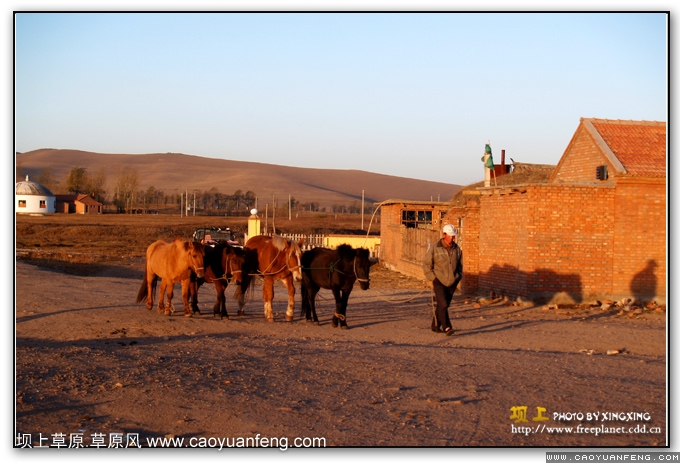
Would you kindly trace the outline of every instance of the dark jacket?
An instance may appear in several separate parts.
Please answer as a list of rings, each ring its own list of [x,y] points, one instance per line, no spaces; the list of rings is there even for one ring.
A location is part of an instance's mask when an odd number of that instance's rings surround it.
[[[462,259],[462,249],[453,241],[450,254],[443,244],[441,239],[433,245],[429,247],[423,260],[423,270],[427,279],[432,282],[436,277],[444,286],[450,286],[458,282],[462,279],[463,268]]]

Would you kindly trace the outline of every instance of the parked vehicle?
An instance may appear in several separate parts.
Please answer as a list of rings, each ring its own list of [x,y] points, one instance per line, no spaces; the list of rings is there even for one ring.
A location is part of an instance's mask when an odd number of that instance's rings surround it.
[[[200,242],[204,244],[214,245],[225,240],[229,245],[242,247],[242,246],[235,234],[228,228],[210,227],[196,229],[192,237],[193,241]]]

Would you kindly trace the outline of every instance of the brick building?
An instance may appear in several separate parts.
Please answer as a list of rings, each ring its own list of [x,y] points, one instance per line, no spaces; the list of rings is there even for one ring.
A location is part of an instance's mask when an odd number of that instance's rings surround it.
[[[67,213],[90,214],[102,214],[102,204],[86,194],[79,194],[77,195],[56,195],[56,212]]]
[[[452,205],[448,202],[417,201],[399,200],[395,199],[381,202],[380,251],[380,261],[393,270],[419,278],[423,278],[422,266],[421,261],[429,244],[439,239],[439,231],[443,225],[441,221]]]
[[[608,120],[583,118],[559,162],[546,181],[517,182],[516,171],[499,179],[497,186],[466,188],[455,197],[442,220],[460,227],[460,242],[464,252],[465,276],[460,287],[465,294],[500,294],[539,301],[580,302],[628,297],[666,303],[666,123],[660,122]],[[380,256],[395,269],[422,277],[413,265],[403,265],[389,249],[392,244],[382,236],[382,247],[388,251]],[[390,228],[387,217],[382,216],[382,227]]]

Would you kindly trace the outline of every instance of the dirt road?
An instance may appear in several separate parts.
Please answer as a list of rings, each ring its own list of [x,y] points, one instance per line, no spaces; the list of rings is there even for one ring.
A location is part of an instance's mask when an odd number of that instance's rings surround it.
[[[249,300],[244,317],[238,317],[232,299],[228,307],[231,319],[212,318],[213,289],[204,285],[199,296],[202,317],[184,318],[176,290],[176,314],[168,317],[134,302],[141,282],[141,262],[111,265],[88,275],[73,275],[16,262],[16,433],[29,436],[34,446],[42,435],[48,444],[82,438],[84,445],[150,445],[150,439],[161,437],[184,439],[180,445],[218,443],[218,438],[228,438],[225,444],[277,442],[279,446],[314,445],[350,447],[423,446],[534,446],[666,446],[666,312],[651,311],[632,317],[614,310],[564,308],[548,310],[498,302],[476,306],[459,297],[450,311],[457,334],[449,338],[429,331],[430,293],[423,284],[375,266],[372,272],[371,290],[352,292],[348,309],[349,330],[333,329],[330,323],[333,307],[331,292],[321,291],[318,309],[321,323],[318,327],[299,319],[286,324],[284,288],[277,285],[274,308],[279,321],[267,324],[260,299]]]

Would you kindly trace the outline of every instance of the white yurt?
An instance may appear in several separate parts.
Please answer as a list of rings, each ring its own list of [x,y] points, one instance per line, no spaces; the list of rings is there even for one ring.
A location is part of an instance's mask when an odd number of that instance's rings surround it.
[[[21,182],[16,182],[15,195],[15,209],[16,213],[36,214],[55,213],[56,209],[56,197],[50,190],[41,184],[29,181],[29,177],[26,175],[26,180]]]

